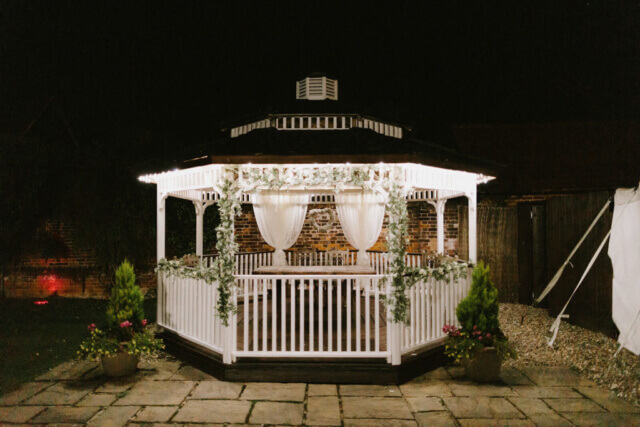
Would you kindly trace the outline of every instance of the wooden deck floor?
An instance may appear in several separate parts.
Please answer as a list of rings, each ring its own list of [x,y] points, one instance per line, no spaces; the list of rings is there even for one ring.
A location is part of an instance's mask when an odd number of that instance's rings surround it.
[[[350,291],[350,308],[347,299],[346,291],[342,290],[340,310],[337,310],[338,300],[335,289],[332,295],[331,322],[329,318],[329,309],[326,291],[323,296],[324,305],[320,307],[317,290],[314,294],[314,305],[313,326],[311,322],[309,292],[305,292],[304,320],[302,324],[304,338],[301,343],[300,304],[296,290],[294,328],[291,324],[291,292],[288,288],[285,297],[285,319],[284,348],[282,340],[282,305],[281,294],[276,295],[275,338],[273,332],[273,295],[268,291],[266,302],[266,317],[264,316],[265,304],[264,298],[261,294],[257,300],[250,298],[246,301],[248,321],[245,323],[245,301],[238,301],[237,328],[237,350],[242,351],[329,351],[345,350],[356,351],[367,351],[366,329],[367,331],[366,297]],[[379,302],[378,321],[379,338],[378,351],[387,351],[386,308]],[[369,296],[369,350],[376,351],[376,324],[375,297]],[[360,301],[360,316],[356,317],[356,309],[358,297]],[[322,342],[320,338],[320,310],[322,310]],[[294,348],[291,342],[292,330],[295,335]],[[360,345],[358,349],[358,328],[360,332]],[[245,325],[248,330],[245,343]],[[340,323],[336,314],[340,312]]]

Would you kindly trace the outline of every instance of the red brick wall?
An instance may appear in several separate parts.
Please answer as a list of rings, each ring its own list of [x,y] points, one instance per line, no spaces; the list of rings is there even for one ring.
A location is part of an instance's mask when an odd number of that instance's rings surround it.
[[[33,256],[25,259],[22,264],[9,272],[5,272],[4,283],[4,293],[7,298],[30,298],[47,297],[55,293],[59,296],[64,297],[95,298],[108,298],[107,293],[109,278],[99,273],[99,269],[95,266],[96,260],[95,255],[91,248],[78,246],[73,240],[73,229],[69,225],[51,221],[45,224],[45,231],[57,241],[62,255],[46,259]],[[156,287],[156,278],[153,272],[144,273],[136,269],[137,282],[144,292]]]
[[[415,202],[408,204],[410,244],[408,248],[409,252],[435,251],[437,246],[437,229],[435,208],[425,202]],[[300,235],[292,249],[314,249],[318,250],[337,249],[354,249],[347,241],[340,226],[333,205],[310,205],[308,210],[327,208],[333,209],[336,221],[327,232],[319,232],[313,227],[308,214],[306,218]],[[260,235],[251,205],[243,205],[243,213],[236,221],[235,227],[236,237],[241,252],[266,252],[273,251],[273,248],[266,244]],[[457,204],[453,201],[449,201],[445,209],[445,250],[452,255],[457,252],[458,228],[458,215]],[[371,250],[386,251],[386,239],[388,218],[385,214],[382,232],[378,240]],[[321,226],[327,223],[329,216],[325,214],[319,218],[318,222]]]
[[[48,231],[58,239],[67,249],[63,257],[46,259],[31,257],[25,260],[20,267],[7,274],[4,279],[4,289],[6,297],[27,298],[47,297],[54,293],[63,297],[98,298],[107,298],[108,278],[101,275],[95,265],[95,256],[91,248],[82,248],[73,242],[71,226],[51,222],[46,225]],[[413,202],[408,204],[410,243],[407,251],[415,253],[436,250],[437,240],[436,214],[434,208],[425,202]],[[346,240],[335,214],[336,221],[327,232],[319,232],[311,225],[311,219],[307,216],[301,233],[293,249],[353,249]],[[243,215],[236,219],[236,239],[240,247],[240,252],[269,252],[274,250],[264,242],[258,230],[251,205],[243,205]],[[452,255],[458,250],[458,213],[456,201],[451,201],[446,204],[445,215],[445,250]],[[154,272],[143,273],[137,268],[137,281],[145,293],[157,285]],[[382,234],[371,250],[386,251],[386,239],[388,218],[385,214]],[[310,205],[309,210],[325,208],[335,209],[332,205]],[[323,215],[318,221],[322,226],[328,219],[328,215]],[[209,248],[209,252],[213,252],[215,248]]]

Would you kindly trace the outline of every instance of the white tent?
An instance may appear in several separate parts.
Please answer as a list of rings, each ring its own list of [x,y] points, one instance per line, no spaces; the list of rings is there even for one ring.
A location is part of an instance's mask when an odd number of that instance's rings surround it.
[[[613,296],[612,311],[613,319],[620,332],[619,339],[620,344],[635,354],[640,356],[640,192],[635,189],[617,189],[614,200],[615,205],[608,253],[611,259],[613,267]]]

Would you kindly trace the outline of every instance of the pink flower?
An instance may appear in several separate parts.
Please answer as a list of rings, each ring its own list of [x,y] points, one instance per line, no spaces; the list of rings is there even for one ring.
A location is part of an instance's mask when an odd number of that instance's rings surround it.
[[[128,321],[123,321],[125,322],[120,323],[120,327],[122,328],[126,328],[132,326],[132,323],[131,322],[127,320]]]
[[[96,329],[96,325],[97,324],[93,323],[89,325],[88,326],[88,330],[90,331],[94,331]]]
[[[489,333],[487,333],[486,336],[487,338],[491,338],[491,334]]]
[[[473,330],[476,330],[477,329],[477,325],[474,325],[473,328]]]
[[[146,326],[148,322],[147,319],[143,319],[141,322],[142,326]]]

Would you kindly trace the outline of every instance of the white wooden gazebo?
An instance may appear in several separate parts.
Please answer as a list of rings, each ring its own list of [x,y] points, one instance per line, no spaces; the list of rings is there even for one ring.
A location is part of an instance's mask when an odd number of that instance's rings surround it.
[[[412,163],[345,164],[299,164],[214,164],[142,176],[140,181],[157,184],[157,259],[164,268],[158,270],[158,322],[164,329],[168,347],[222,378],[231,379],[384,382],[395,382],[415,374],[401,371],[403,366],[414,370],[421,353],[441,361],[444,324],[456,324],[455,307],[468,291],[471,277],[433,275],[421,262],[421,256],[404,254],[403,248],[406,230],[400,228],[407,203],[426,201],[435,207],[437,215],[437,251],[444,252],[444,205],[450,198],[465,197],[468,202],[469,262],[476,262],[476,186],[492,178],[481,174]],[[373,230],[374,243],[380,231],[377,222],[385,208],[389,217],[388,253],[366,252],[372,239],[348,239],[360,251],[350,256],[343,267],[323,265],[307,270],[294,268],[297,260],[282,251],[295,242],[296,231],[309,203],[335,204],[347,237],[363,227]],[[195,207],[196,223],[196,252],[202,263],[193,269],[165,261],[165,201],[168,196],[192,201]],[[240,203],[253,204],[261,234],[276,252],[266,254],[237,254],[233,239],[234,216]],[[206,207],[220,203],[221,225],[218,230],[218,258],[203,257],[203,217]],[[395,280],[405,272],[399,266],[422,267],[423,279],[406,289],[400,289]],[[289,270],[268,268],[288,263]],[[405,298],[406,308],[398,309],[401,298]],[[286,238],[272,235],[285,229]],[[341,214],[340,205],[352,210]],[[332,362],[331,374],[323,367]],[[278,228],[268,225],[280,221]],[[268,370],[256,366],[266,364]]]

